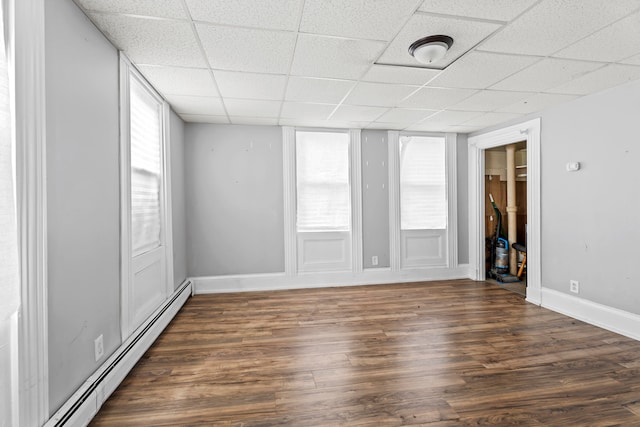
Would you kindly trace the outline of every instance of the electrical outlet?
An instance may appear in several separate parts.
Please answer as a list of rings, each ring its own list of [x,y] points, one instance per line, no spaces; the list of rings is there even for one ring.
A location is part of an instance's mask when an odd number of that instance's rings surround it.
[[[103,335],[101,334],[94,340],[94,344],[95,360],[98,361],[104,354],[104,350]]]
[[[374,266],[378,265],[378,256],[372,256],[372,265]]]
[[[570,280],[570,292],[578,294],[579,292],[579,282],[575,280]]]

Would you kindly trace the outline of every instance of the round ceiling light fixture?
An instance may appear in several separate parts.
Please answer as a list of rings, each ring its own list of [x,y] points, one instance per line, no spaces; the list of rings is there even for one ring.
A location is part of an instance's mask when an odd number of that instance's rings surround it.
[[[409,48],[409,52],[418,62],[429,65],[442,59],[453,44],[453,38],[445,35],[433,35],[418,40],[411,44]]]

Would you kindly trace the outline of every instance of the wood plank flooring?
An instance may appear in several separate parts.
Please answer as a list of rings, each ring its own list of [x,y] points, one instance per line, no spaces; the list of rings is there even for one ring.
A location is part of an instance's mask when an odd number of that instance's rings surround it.
[[[164,426],[169,425],[246,426],[386,426],[419,425],[433,427],[492,425],[547,426],[640,426],[640,343],[524,302],[523,297],[488,283],[463,280],[421,283],[233,294],[201,295],[192,298],[105,404],[91,426]]]

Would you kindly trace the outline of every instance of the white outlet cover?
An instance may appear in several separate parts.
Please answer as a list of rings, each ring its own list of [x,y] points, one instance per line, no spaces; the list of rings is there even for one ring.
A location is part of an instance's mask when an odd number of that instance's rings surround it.
[[[95,359],[97,362],[104,354],[104,349],[103,336],[101,333],[101,335],[97,337],[94,341],[94,345]]]

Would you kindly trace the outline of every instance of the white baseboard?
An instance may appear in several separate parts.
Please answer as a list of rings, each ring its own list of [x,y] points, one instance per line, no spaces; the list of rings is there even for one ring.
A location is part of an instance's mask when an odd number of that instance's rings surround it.
[[[629,312],[617,309],[544,287],[542,289],[542,306],[549,309],[568,316],[636,340],[640,340],[640,316]]]
[[[387,268],[366,269],[360,273],[344,272],[303,273],[294,276],[288,276],[282,273],[194,277],[189,279],[194,283],[195,294],[259,291],[348,286],[442,280],[463,279],[469,278],[469,267],[466,263],[455,268],[424,268],[408,269],[394,272]]]
[[[83,384],[47,422],[44,427],[57,427],[61,426],[70,427],[85,427],[97,413],[102,405],[118,386],[138,361],[171,321],[191,295],[193,284],[187,280],[168,298],[166,302],[153,313],[101,366],[97,371],[86,380]]]

